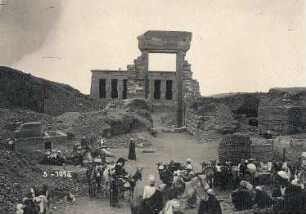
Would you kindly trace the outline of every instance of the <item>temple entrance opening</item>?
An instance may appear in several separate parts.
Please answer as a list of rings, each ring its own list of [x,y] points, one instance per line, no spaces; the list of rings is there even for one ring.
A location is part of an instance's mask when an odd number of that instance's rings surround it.
[[[192,78],[191,66],[185,58],[187,51],[189,50],[192,36],[191,32],[179,31],[148,31],[142,35],[137,37],[138,41],[138,47],[141,52],[140,56],[134,60],[133,64],[127,66],[127,70],[92,70],[92,80],[90,96],[94,98],[111,99],[143,98],[150,101],[153,107],[169,107],[176,110],[176,122],[178,128],[184,126],[185,109],[191,99],[197,99],[200,95],[199,85],[198,81]]]

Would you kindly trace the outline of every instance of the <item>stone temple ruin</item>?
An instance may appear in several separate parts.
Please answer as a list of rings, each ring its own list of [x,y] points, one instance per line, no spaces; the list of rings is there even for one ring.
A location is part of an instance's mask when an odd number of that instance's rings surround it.
[[[67,139],[67,135],[61,131],[47,131],[43,132],[42,130],[42,126],[41,122],[28,122],[26,123],[20,123],[15,132],[16,141],[17,141],[15,148],[17,152],[18,151],[24,153],[32,153],[32,152],[37,150],[38,149],[42,151],[46,149],[53,149],[65,143]]]
[[[177,126],[180,127],[184,125],[185,103],[188,103],[188,99],[195,99],[200,96],[198,81],[192,78],[191,66],[185,58],[186,53],[190,48],[190,44],[192,35],[190,32],[174,31],[149,31],[138,37],[138,46],[141,52],[141,56],[134,60],[133,64],[127,66],[127,70],[92,70],[92,78],[90,95],[94,98],[105,99],[118,99],[141,98],[150,100],[153,106],[171,106],[176,107],[177,117]],[[149,71],[149,53],[167,53],[176,54],[176,72],[154,71]]]

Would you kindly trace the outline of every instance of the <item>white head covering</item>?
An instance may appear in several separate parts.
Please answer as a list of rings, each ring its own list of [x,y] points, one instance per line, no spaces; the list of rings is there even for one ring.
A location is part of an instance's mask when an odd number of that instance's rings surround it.
[[[253,164],[251,163],[247,165],[247,169],[251,172],[255,172],[256,170],[256,166]]]
[[[155,182],[155,177],[152,175],[150,175],[148,179],[148,180],[150,184],[154,184]]]
[[[244,180],[243,180],[238,184],[242,187],[247,188],[248,183]]]
[[[191,163],[192,161],[189,157],[186,161],[186,163]]]
[[[287,162],[284,162],[282,165],[282,170],[285,171],[288,169],[288,166]]]
[[[262,187],[260,186],[256,186],[255,189],[259,191],[263,191]]]
[[[276,173],[278,174],[278,176],[283,179],[289,180],[289,177],[285,171],[280,171]]]
[[[160,170],[164,170],[164,166],[162,165],[161,165],[157,168]]]
[[[208,195],[215,195],[215,193],[213,189],[208,189],[207,192]]]
[[[304,185],[297,179],[293,179],[295,180],[292,180],[291,184],[294,186],[298,187],[302,187]]]
[[[191,165],[189,163],[189,166],[188,164],[186,168],[190,170],[192,170],[193,169]]]

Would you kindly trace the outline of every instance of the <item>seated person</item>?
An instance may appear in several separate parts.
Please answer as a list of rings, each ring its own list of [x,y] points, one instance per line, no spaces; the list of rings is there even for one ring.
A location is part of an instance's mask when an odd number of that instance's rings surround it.
[[[255,189],[256,193],[255,195],[254,204],[258,206],[258,208],[267,208],[272,206],[272,200],[270,196],[265,192],[261,186],[257,186]]]
[[[211,189],[209,189],[207,190],[208,198],[207,200],[201,200],[200,205],[198,210],[198,214],[222,214],[222,211],[219,202],[216,197],[214,191]]]
[[[236,210],[237,209],[239,211],[247,209],[251,209],[253,204],[252,198],[253,194],[252,195],[252,190],[248,188],[248,182],[247,182],[243,180],[243,181],[240,182],[240,187],[231,194],[233,203]]]

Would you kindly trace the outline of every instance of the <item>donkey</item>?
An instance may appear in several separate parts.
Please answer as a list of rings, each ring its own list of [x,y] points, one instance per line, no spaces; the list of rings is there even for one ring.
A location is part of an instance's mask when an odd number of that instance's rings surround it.
[[[89,167],[88,169],[87,167],[86,176],[89,187],[89,193],[90,197],[96,197],[97,183],[97,176],[98,172],[96,167]]]
[[[119,197],[120,195],[123,199],[124,192],[128,191],[129,195],[129,203],[134,196],[134,190],[136,186],[136,184],[138,180],[142,180],[142,170],[144,169],[140,168],[142,169],[137,169],[133,176],[129,179],[129,178],[125,180],[126,179],[119,179],[118,185],[119,193]]]

